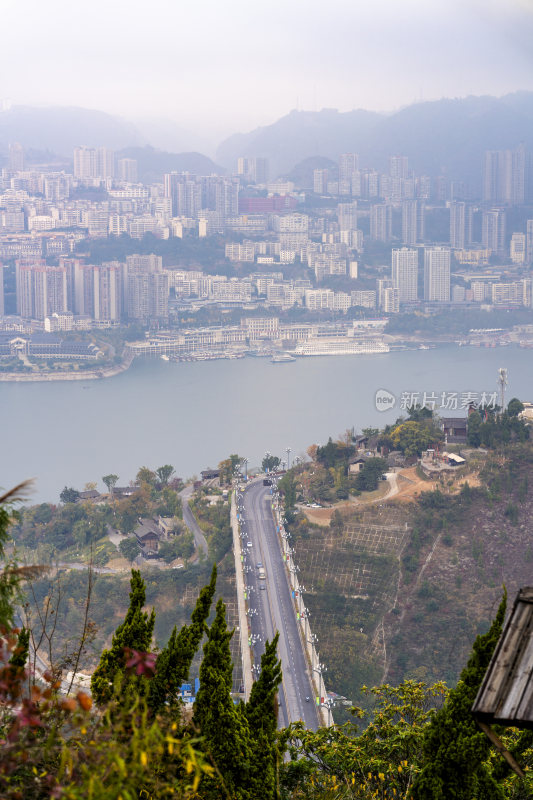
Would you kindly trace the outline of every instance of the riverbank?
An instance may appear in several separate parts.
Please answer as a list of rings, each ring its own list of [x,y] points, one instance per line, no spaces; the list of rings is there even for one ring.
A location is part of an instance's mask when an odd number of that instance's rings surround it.
[[[77,371],[68,372],[59,370],[55,371],[30,373],[17,373],[19,372],[0,373],[0,382],[33,382],[80,381],[93,380],[113,377],[129,369],[133,361],[134,356],[129,352],[120,364],[110,367],[91,370]]]

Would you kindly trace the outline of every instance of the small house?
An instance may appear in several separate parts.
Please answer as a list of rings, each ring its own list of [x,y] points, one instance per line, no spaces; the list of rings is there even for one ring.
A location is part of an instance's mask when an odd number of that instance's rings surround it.
[[[448,443],[455,443],[459,444],[467,442],[467,418],[451,417],[444,417],[440,419],[440,428],[444,435],[445,439]]]

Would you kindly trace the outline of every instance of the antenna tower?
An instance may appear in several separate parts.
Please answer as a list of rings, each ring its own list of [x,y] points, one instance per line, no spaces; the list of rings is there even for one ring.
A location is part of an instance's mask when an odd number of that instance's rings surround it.
[[[508,382],[507,377],[508,373],[507,368],[499,368],[498,373],[498,382],[500,389],[500,396],[501,414],[505,409],[505,388]]]

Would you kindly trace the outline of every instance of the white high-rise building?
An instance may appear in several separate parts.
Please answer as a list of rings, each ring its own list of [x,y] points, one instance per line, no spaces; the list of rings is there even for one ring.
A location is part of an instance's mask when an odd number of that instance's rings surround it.
[[[123,158],[118,160],[118,177],[120,181],[131,183],[136,183],[138,179],[138,163],[136,159],[128,158]]]
[[[418,298],[418,252],[416,249],[404,247],[404,248],[392,250],[392,285],[399,290],[399,303],[416,301]]]
[[[419,200],[405,200],[402,205],[402,242],[407,245],[411,246],[421,242],[424,238],[425,205],[423,201]]]
[[[526,225],[526,260],[528,264],[533,263],[533,219],[528,219]]]
[[[526,234],[520,232],[516,232],[512,234],[510,245],[510,257],[512,262],[519,265],[525,264],[526,258]]]
[[[505,210],[501,209],[492,209],[483,212],[482,221],[482,241],[483,247],[498,255],[505,256],[506,220]]]
[[[424,253],[424,300],[431,302],[450,302],[450,249],[446,247],[435,246],[425,248]]]
[[[392,236],[392,210],[390,204],[373,204],[370,210],[370,238],[379,241],[387,242],[391,240]]]
[[[339,228],[340,231],[356,231],[358,226],[357,224],[358,220],[357,213],[357,202],[355,201],[350,203],[340,203],[337,207],[337,213]]]
[[[359,158],[357,154],[353,153],[340,154],[339,161],[339,195],[343,196],[352,194],[352,183],[354,176],[358,171],[358,162]]]

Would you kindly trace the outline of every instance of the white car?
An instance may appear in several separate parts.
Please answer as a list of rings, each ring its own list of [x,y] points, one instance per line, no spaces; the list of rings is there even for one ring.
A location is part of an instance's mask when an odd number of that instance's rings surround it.
[[[252,542],[248,541],[247,543],[247,547],[251,548],[252,546]]]

